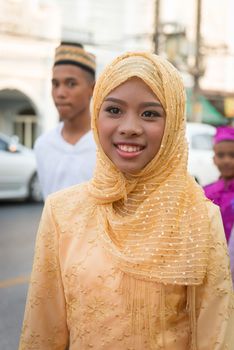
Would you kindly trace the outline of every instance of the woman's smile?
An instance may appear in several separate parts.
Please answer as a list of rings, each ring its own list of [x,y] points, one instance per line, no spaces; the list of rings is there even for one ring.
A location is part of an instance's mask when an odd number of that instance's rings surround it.
[[[130,159],[138,156],[142,153],[145,147],[141,145],[124,143],[117,143],[113,145],[116,147],[116,148],[118,155],[121,157]]]

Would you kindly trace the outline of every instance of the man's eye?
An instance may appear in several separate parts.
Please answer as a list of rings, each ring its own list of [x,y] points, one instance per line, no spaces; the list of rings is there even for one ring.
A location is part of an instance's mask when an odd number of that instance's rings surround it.
[[[217,157],[219,158],[223,158],[224,156],[224,154],[219,152],[218,154],[217,152]]]
[[[60,85],[56,82],[52,82],[52,87],[54,88],[56,88]]]
[[[110,107],[106,108],[106,111],[112,114],[119,114],[120,113],[120,109],[116,107]]]
[[[76,84],[77,83],[73,81],[69,81],[67,84],[68,87],[74,87]]]

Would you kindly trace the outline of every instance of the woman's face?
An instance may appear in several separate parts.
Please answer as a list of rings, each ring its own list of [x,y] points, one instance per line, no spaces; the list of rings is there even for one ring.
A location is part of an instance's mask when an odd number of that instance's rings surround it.
[[[135,77],[128,80],[109,93],[105,98],[100,109],[98,121],[98,131],[100,143],[104,152],[120,171],[124,173],[133,174],[138,172],[142,169],[152,160],[159,150],[164,132],[166,117],[164,110],[158,99],[149,87],[140,79]]]

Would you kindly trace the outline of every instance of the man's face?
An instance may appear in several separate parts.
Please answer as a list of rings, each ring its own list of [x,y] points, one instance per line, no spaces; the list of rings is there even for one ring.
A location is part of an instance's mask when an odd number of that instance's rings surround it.
[[[53,68],[52,85],[52,96],[60,117],[63,120],[70,120],[85,114],[89,113],[90,100],[92,96],[93,88],[94,83],[87,73],[82,69],[76,66],[70,65],[58,65]]]
[[[219,143],[217,143],[214,147],[214,151],[215,153],[214,158],[214,162],[221,174],[222,178],[227,179],[233,179],[234,177],[234,141],[223,141]]]

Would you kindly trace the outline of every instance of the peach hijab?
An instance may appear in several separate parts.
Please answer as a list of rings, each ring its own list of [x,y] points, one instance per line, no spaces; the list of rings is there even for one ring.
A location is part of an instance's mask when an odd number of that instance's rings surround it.
[[[140,279],[180,285],[198,285],[202,283],[206,270],[208,255],[209,221],[203,192],[187,171],[187,143],[185,137],[185,94],[182,80],[177,70],[166,60],[154,54],[142,52],[134,52],[124,54],[115,59],[103,72],[96,83],[93,97],[92,126],[98,149],[97,158],[97,164],[94,177],[89,184],[89,192],[97,205],[100,227],[100,234],[106,249],[117,262],[120,268],[126,273]],[[114,89],[131,77],[139,77],[150,87],[161,103],[166,113],[166,124],[163,138],[159,152],[149,164],[136,175],[132,176],[126,176],[118,170],[108,157],[104,154],[99,141],[97,125],[98,114],[104,98]]]
[[[196,285],[201,285],[205,276],[208,260],[210,228],[207,209],[203,192],[192,177],[187,173],[187,144],[185,136],[185,94],[182,80],[177,70],[166,60],[154,54],[142,52],[134,52],[124,54],[115,59],[103,72],[97,82],[94,90],[92,110],[92,127],[97,145],[97,163],[94,176],[88,185],[89,194],[95,204],[100,238],[106,251],[123,273],[122,284],[123,294],[127,309],[131,314],[133,332],[137,332],[144,328],[148,330],[150,342],[154,343],[155,332],[154,317],[154,298],[155,282],[160,287],[160,312],[161,334],[164,340],[165,334],[165,304],[166,286],[175,284],[187,286],[187,304],[189,312],[191,335],[191,349],[196,350],[196,324],[195,301]],[[121,173],[104,153],[99,140],[97,122],[100,108],[105,97],[114,89],[131,77],[139,77],[150,87],[161,103],[166,113],[166,124],[164,134],[159,152],[155,156],[138,174],[132,176]]]

